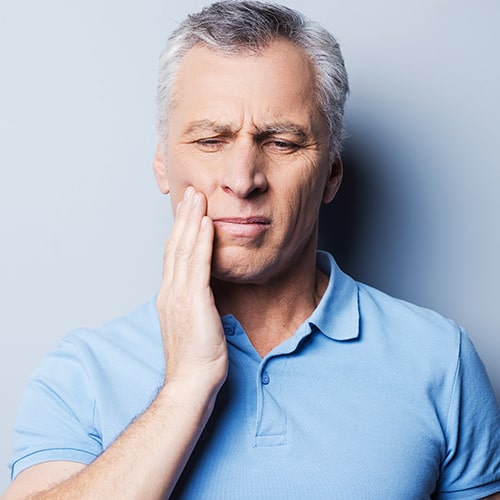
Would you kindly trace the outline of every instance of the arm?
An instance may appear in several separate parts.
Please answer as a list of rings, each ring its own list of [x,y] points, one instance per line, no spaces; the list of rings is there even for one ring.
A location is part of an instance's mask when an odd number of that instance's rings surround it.
[[[67,462],[53,462],[33,466],[19,475],[5,494],[4,500],[18,498],[60,499],[83,498],[163,498],[171,493],[212,411],[216,396],[225,379],[227,371],[227,350],[221,322],[210,287],[210,268],[213,238],[213,226],[206,214],[206,200],[201,194],[197,194],[189,187],[184,198],[177,208],[174,226],[166,245],[163,280],[157,303],[167,363],[164,385],[151,406],[126,429],[107,450],[88,466]]]

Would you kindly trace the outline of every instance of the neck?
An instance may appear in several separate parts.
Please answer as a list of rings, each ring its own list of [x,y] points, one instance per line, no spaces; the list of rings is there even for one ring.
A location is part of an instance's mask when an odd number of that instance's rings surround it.
[[[224,282],[214,279],[212,283],[217,306],[221,315],[232,314],[238,319],[258,353],[263,357],[275,347],[285,340],[293,335],[296,330],[310,315],[317,306],[328,284],[328,277],[316,268],[315,249],[311,256],[294,263],[288,267],[285,271],[262,283],[256,284]]]

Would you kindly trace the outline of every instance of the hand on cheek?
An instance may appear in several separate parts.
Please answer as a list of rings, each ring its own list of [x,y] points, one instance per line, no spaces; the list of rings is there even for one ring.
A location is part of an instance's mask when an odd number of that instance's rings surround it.
[[[221,321],[210,286],[211,265],[214,229],[211,219],[206,215],[207,203],[204,194],[196,192],[191,186],[186,189],[183,199],[177,205],[173,228],[165,246],[163,281],[157,301],[157,305],[162,331],[166,360],[166,382],[177,380],[195,380],[203,384],[208,383],[214,388],[219,388],[225,378],[227,370],[227,350]]]

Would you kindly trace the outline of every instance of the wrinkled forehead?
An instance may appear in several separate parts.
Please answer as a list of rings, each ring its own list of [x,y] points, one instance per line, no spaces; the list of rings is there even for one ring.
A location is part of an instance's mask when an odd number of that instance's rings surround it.
[[[165,137],[180,137],[187,140],[199,135],[213,135],[236,136],[240,130],[258,137],[273,135],[284,135],[302,144],[328,143],[329,127],[318,106],[314,89],[314,73],[311,63],[303,50],[290,43],[274,43],[258,54],[250,53],[235,55],[222,54],[199,45],[186,54],[180,66],[174,89],[174,98],[169,109],[169,118]]]
[[[315,98],[317,85],[317,71],[314,63],[304,49],[295,43],[281,37],[276,38],[253,48],[236,46],[223,49],[217,49],[201,42],[195,44],[186,51],[180,59],[174,73],[170,90],[169,109],[176,105],[178,95],[186,85],[199,85],[201,89],[207,79],[212,80],[225,77],[220,72],[222,65],[226,71],[233,61],[235,77],[247,68],[251,72],[255,70],[260,72],[264,67],[264,61],[271,65],[271,71],[266,73],[262,71],[262,84],[268,83],[272,80],[273,84],[280,81],[283,86],[290,84],[292,80],[302,85],[303,91]],[[256,64],[260,62],[258,69]]]

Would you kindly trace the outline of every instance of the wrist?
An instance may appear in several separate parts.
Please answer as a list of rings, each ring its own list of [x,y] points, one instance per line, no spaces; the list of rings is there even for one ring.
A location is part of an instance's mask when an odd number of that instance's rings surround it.
[[[164,408],[170,413],[182,414],[184,418],[191,419],[195,421],[199,421],[204,425],[208,419],[212,411],[218,393],[224,381],[217,383],[207,383],[206,378],[188,377],[190,378],[167,377],[157,396],[156,403],[160,406]]]

